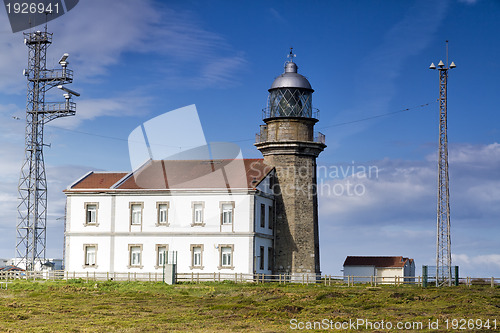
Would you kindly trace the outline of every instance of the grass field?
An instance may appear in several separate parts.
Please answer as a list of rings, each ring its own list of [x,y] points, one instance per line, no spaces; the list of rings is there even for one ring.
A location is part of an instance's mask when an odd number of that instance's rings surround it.
[[[500,288],[489,287],[422,288],[413,286],[394,286],[370,287],[365,286],[349,287],[311,285],[233,284],[233,283],[180,284],[169,286],[161,283],[115,282],[85,282],[83,280],[55,281],[55,282],[26,282],[25,280],[9,283],[8,290],[0,290],[0,332],[285,332],[285,331],[335,331],[335,322],[339,329],[344,321],[344,327],[355,331],[362,330],[375,332],[398,331],[396,325],[399,322],[411,329],[405,331],[500,331]],[[352,324],[362,324],[355,330],[348,326],[350,319]],[[436,329],[428,329],[429,319]],[[305,330],[316,323],[316,330]],[[474,323],[459,319],[474,320]],[[393,325],[392,330],[388,330],[388,325]],[[446,320],[448,320],[448,330],[446,330]]]

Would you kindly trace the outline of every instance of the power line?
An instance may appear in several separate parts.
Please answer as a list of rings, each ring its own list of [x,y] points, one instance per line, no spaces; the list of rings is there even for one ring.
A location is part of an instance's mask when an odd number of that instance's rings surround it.
[[[413,107],[400,110],[386,113],[372,116],[355,120],[330,125],[319,128],[317,129],[322,129],[341,126],[356,123],[374,119],[383,117],[395,114],[406,112],[419,108],[425,107],[431,105],[429,104],[434,103],[436,102],[432,102]]]
[[[342,126],[375,119],[392,115],[410,111],[421,108],[426,107],[433,103],[437,101],[423,104],[416,106],[395,111],[358,119],[345,122],[328,125],[317,129],[325,129],[329,128]],[[46,125],[49,127],[85,135],[93,136],[113,140],[120,141],[129,142],[128,139],[104,135],[93,133],[65,128],[52,125]],[[162,144],[150,143],[151,145],[162,146],[177,148],[185,148],[187,147],[174,146]],[[250,139],[232,140],[227,142],[235,143],[251,141],[255,139]],[[130,141],[130,142],[134,142],[139,143],[138,141]]]

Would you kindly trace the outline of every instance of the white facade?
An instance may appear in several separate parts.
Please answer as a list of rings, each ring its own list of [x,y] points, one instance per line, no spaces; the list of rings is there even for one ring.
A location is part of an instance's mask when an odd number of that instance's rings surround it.
[[[0,267],[3,267],[7,265],[8,260],[6,259],[1,259],[0,257]]]
[[[63,270],[63,259],[49,258],[45,258],[45,262],[37,261],[35,263],[35,271],[48,270]],[[1,265],[2,259],[0,259],[0,267],[10,265],[18,267],[22,269],[26,269],[26,262],[24,258],[12,258],[8,260],[5,260],[5,264]]]
[[[401,282],[406,281],[414,281],[415,273],[415,263],[413,259],[401,257],[347,257],[347,258],[344,264],[344,280],[347,280],[348,276],[352,277],[352,282],[372,282],[372,277],[376,277],[378,283],[394,283],[397,279],[402,278]]]
[[[255,188],[223,189],[212,188],[186,189],[121,189],[119,185],[105,189],[78,188],[74,183],[66,192],[67,196],[65,243],[65,269],[70,272],[128,272],[153,273],[162,271],[162,263],[166,251],[170,255],[177,253],[177,273],[212,273],[216,272],[249,274],[258,273],[271,274],[273,255],[273,202],[268,179],[264,176]],[[91,173],[82,178],[105,176],[106,174]]]
[[[354,277],[354,281],[357,282],[370,282],[372,278],[370,277],[375,276],[377,276],[377,269],[373,266],[344,266],[344,279],[347,280],[347,276],[349,276]]]

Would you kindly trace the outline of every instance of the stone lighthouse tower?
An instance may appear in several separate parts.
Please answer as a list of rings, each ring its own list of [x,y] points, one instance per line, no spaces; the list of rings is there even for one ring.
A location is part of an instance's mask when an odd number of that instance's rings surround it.
[[[312,108],[312,96],[313,90],[308,80],[297,72],[298,67],[293,61],[294,54],[290,51],[290,60],[285,63],[284,73],[276,78],[269,89],[268,104],[263,113],[265,125],[261,125],[255,146],[263,153],[265,163],[275,168],[276,174],[273,187],[275,194],[275,223],[274,274],[290,273],[293,280],[299,281],[306,277],[316,279],[320,273],[316,165],[316,159],[326,146],[323,134],[314,134],[314,126],[318,119],[318,110]]]

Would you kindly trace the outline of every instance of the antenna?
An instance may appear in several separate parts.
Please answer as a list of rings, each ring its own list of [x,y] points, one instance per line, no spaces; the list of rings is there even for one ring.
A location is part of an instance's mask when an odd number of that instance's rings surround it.
[[[449,50],[448,44],[448,40],[446,40],[446,65],[447,67],[449,63],[448,58],[448,48]]]
[[[290,62],[293,62],[293,58],[297,56],[293,53],[293,47],[290,47],[290,51],[288,55],[287,56],[289,59],[290,57]]]
[[[28,69],[23,72],[28,81],[27,98],[25,146],[25,155],[18,186],[20,201],[18,208],[16,255],[16,266],[24,265],[27,270],[33,270],[45,262],[46,242],[47,196],[47,185],[43,154],[43,132],[45,124],[57,118],[76,115],[76,104],[70,101],[71,95],[79,96],[79,94],[67,88],[63,89],[70,95],[65,102],[53,103],[45,103],[45,92],[57,86],[62,86],[73,81],[73,71],[66,68],[68,54],[63,54],[62,69],[46,69],[46,52],[52,41],[52,34],[47,32],[47,26],[44,31],[24,33],[24,42],[28,48]]]
[[[454,61],[448,68],[448,41],[446,41],[446,66],[441,60],[438,64],[439,76],[439,103],[440,109],[438,163],[438,191],[437,214],[436,278],[436,286],[445,285],[452,286],[451,232],[450,211],[449,183],[448,162],[447,114],[447,88],[448,70],[456,67]],[[432,63],[429,69],[436,69],[436,66]]]

